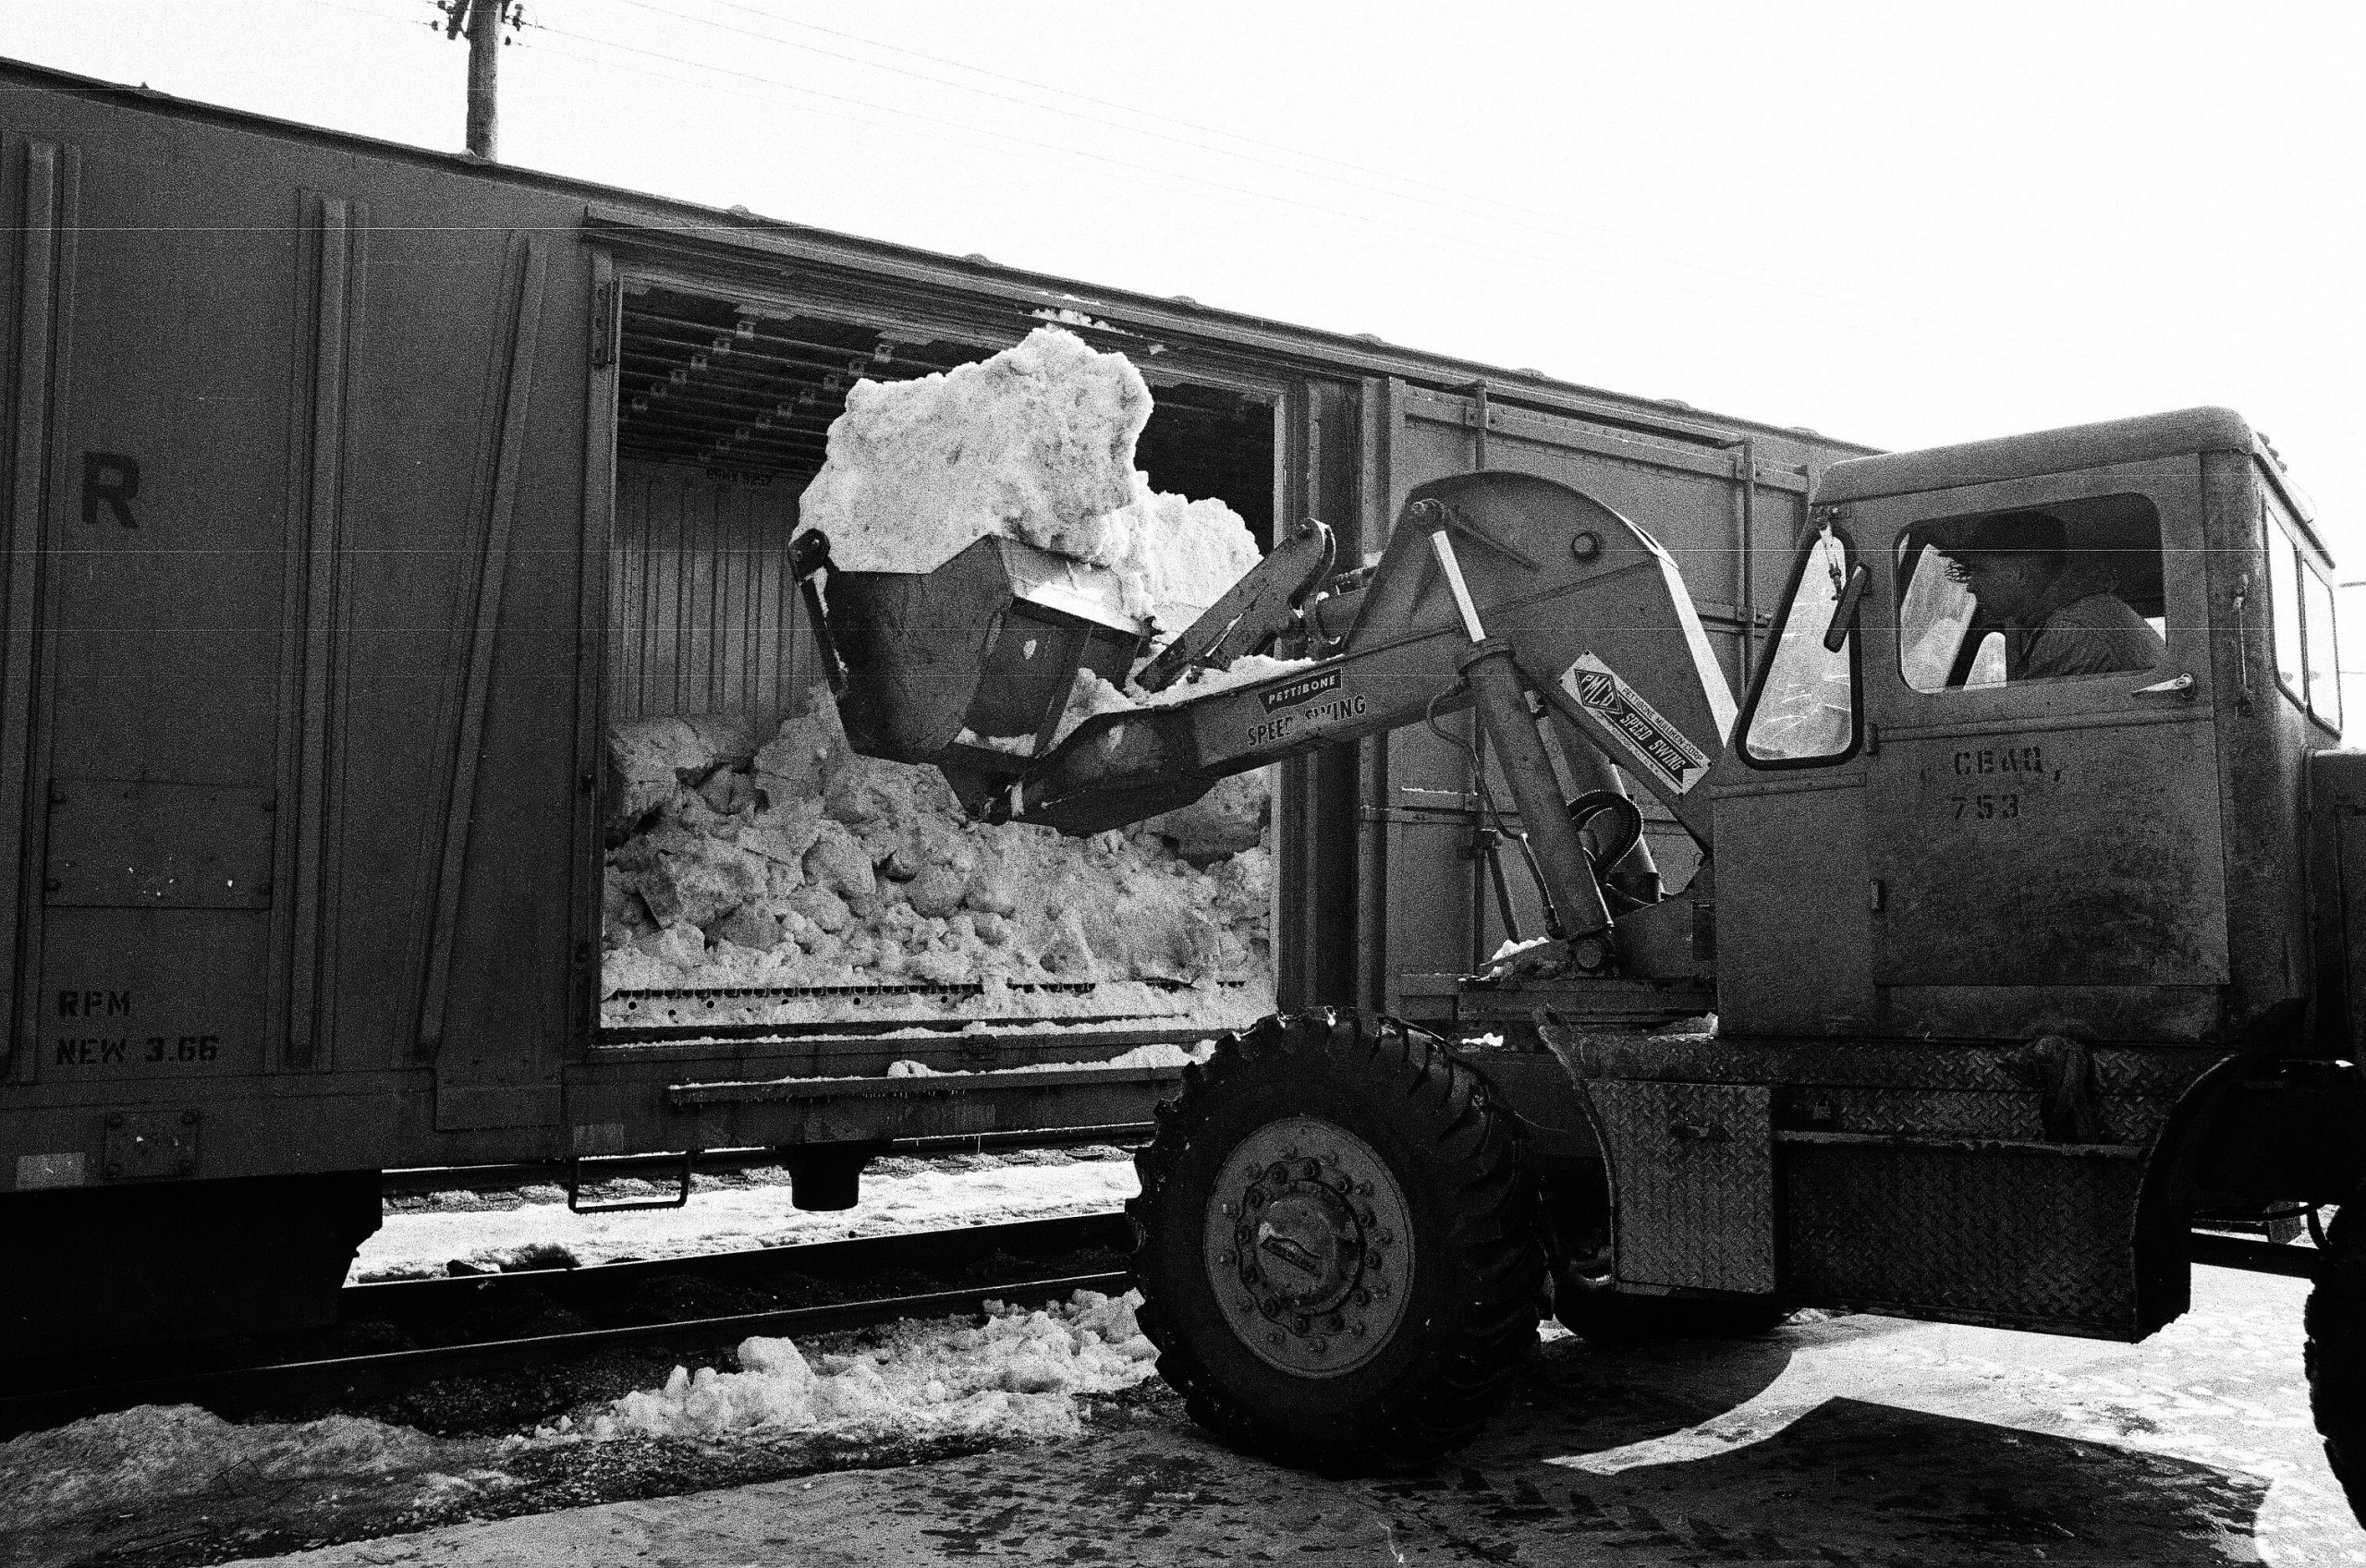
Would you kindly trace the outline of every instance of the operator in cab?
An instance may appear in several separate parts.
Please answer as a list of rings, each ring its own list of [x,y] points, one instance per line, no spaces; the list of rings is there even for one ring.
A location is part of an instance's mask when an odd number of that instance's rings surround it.
[[[1982,519],[1963,541],[1945,550],[1950,577],[1973,592],[1982,621],[2005,633],[2005,677],[2011,682],[2151,669],[2166,658],[2165,638],[2104,581],[2083,570],[2067,547],[2067,530],[2059,519],[2045,512],[2023,510]]]

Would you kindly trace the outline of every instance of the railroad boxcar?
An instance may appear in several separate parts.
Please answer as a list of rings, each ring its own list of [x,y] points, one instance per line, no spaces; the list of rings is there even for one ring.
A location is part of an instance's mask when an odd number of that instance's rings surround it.
[[[997,1035],[990,1053],[771,1011],[751,1024],[743,999],[682,987],[656,1023],[604,1007],[602,919],[609,725],[640,715],[735,710],[775,722],[805,711],[817,659],[784,557],[798,492],[854,379],[928,373],[992,354],[1051,321],[1140,366],[1158,400],[1140,456],[1160,488],[1224,498],[1262,535],[1317,517],[1368,562],[1414,485],[1476,467],[1524,469],[1575,484],[1648,528],[1674,552],[1738,690],[1823,467],[1863,447],[1340,334],[401,147],[11,64],[0,65],[0,949],[7,954],[7,1053],[0,1085],[0,1355],[323,1320],[391,1168],[777,1148],[805,1204],[844,1204],[867,1157],[892,1138],[1138,1123],[1175,1070],[1092,1065],[1144,1040],[1199,1038],[1188,1013],[1086,1040],[1050,1027]],[[1334,1002],[1448,1017],[1447,986],[1505,934],[1466,750],[1416,732],[1288,763],[1274,794],[1272,988],[1282,1006]],[[1689,841],[1660,822],[1669,880],[1689,874]],[[962,1076],[887,1076],[907,1057]]]

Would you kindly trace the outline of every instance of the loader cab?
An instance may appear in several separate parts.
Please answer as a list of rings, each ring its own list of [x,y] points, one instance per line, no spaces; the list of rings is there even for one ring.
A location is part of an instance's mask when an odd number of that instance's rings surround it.
[[[2338,743],[2330,563],[2250,428],[2228,410],[2204,409],[1841,464],[1828,472],[1734,744],[1715,772],[1720,1012],[1735,1033],[2013,1039],[2056,1032],[2097,1041],[2211,1042],[2309,983],[2298,815],[2308,752]]]

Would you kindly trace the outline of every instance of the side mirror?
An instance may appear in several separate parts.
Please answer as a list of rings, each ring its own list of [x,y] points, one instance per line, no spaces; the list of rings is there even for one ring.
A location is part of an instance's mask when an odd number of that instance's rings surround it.
[[[1823,646],[1827,652],[1836,653],[1840,651],[1852,627],[1859,602],[1870,580],[1869,570],[1861,563],[1852,570],[1842,590],[1823,638]]]

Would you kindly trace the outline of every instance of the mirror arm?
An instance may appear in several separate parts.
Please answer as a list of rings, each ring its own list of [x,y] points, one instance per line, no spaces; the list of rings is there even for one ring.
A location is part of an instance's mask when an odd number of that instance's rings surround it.
[[[1861,563],[1852,569],[1837,600],[1830,621],[1823,636],[1823,645],[1826,652],[1836,653],[1840,651],[1852,626],[1858,605],[1870,581],[1869,570]]]

